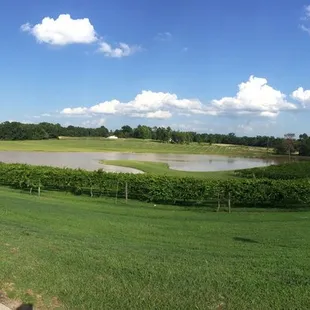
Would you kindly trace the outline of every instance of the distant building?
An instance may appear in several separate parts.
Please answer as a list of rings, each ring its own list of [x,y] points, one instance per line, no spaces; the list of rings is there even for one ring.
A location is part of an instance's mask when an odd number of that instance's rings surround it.
[[[114,140],[118,139],[118,137],[113,135],[106,138],[109,139]]]

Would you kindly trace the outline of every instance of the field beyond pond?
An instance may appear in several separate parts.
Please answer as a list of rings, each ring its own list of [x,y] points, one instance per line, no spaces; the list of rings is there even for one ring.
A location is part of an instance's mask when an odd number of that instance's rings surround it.
[[[265,157],[271,154],[272,150],[267,150],[266,148],[215,144],[211,145],[204,143],[179,144],[163,143],[151,140],[133,139],[122,139],[114,140],[94,138],[65,138],[67,139],[53,140],[37,140],[15,141],[0,141],[0,151],[36,151],[79,152],[118,152],[141,153],[164,153],[187,154],[209,154],[230,155],[256,157]]]
[[[250,212],[216,213],[170,206],[155,206],[143,202],[129,201],[127,206],[120,200],[117,205],[113,199],[93,199],[82,196],[78,197],[67,194],[48,192],[39,197],[24,194],[5,188],[0,188],[0,288],[9,298],[26,302],[34,302],[38,309],[53,309],[57,307],[67,309],[251,309],[309,309],[310,287],[309,243],[310,212]]]
[[[162,175],[178,177],[190,177],[201,178],[222,179],[226,179],[236,177],[234,171],[208,171],[204,172],[190,171],[175,170],[169,168],[169,164],[160,162],[150,162],[130,160],[105,160],[100,162],[103,164],[121,167],[126,167],[136,169],[143,172],[158,175]]]

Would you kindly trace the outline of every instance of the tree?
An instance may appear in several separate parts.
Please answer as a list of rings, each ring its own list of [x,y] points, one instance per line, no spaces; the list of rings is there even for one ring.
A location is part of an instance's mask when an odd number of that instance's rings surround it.
[[[123,137],[125,138],[129,138],[133,137],[133,129],[128,125],[124,125],[123,127],[122,125],[121,132],[123,133]]]
[[[172,131],[170,127],[166,128],[162,127],[160,127],[156,129],[156,139],[162,142],[169,142],[171,139]]]
[[[299,155],[302,156],[310,156],[310,137],[308,137],[308,135],[304,133],[305,134],[300,135],[299,138],[299,146],[298,144],[299,151]]]
[[[291,159],[291,154],[294,150],[294,142],[295,134],[293,133],[288,133],[284,135],[286,148],[288,152],[289,156],[289,162]]]
[[[177,131],[173,131],[172,134],[171,138],[173,143],[182,144],[186,142],[186,133],[184,132]]]
[[[287,153],[287,149],[286,144],[284,140],[280,140],[282,141],[278,141],[274,146],[275,153],[279,155],[286,155]]]
[[[135,138],[142,139],[151,139],[152,135],[152,131],[150,127],[143,125],[139,125],[138,127],[134,129],[133,135]]]

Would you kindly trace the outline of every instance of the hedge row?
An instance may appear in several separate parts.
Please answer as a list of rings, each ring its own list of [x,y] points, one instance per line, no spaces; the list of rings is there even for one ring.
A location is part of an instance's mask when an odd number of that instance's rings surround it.
[[[202,204],[219,199],[225,200],[230,196],[233,204],[261,205],[281,205],[310,204],[310,183],[305,180],[284,180],[278,181],[267,179],[237,179],[227,180],[197,179],[188,177],[182,178],[177,177],[157,176],[145,174],[125,174],[107,173],[100,170],[92,172],[81,170],[65,169],[41,166],[34,166],[18,164],[6,164],[0,163],[0,185],[10,186],[15,188],[35,190],[39,187],[42,189],[72,192],[76,194],[87,194],[93,196],[113,196],[124,197],[127,183],[128,198],[151,202],[188,205],[197,204]]]
[[[254,168],[234,171],[236,175],[247,178],[265,178],[277,180],[283,180],[306,179],[310,179],[310,161],[301,162],[286,163],[278,165],[274,165],[262,168]]]

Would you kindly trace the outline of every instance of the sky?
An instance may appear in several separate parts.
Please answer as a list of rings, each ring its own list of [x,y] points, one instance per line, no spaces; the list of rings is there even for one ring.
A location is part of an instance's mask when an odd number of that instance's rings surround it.
[[[90,127],[105,126],[111,130],[126,125],[170,126],[175,129],[202,132],[225,133],[234,132],[238,135],[270,135],[281,136],[287,132],[310,133],[310,1],[294,0],[271,1],[225,0],[116,0],[110,1],[88,0],[0,0],[0,35],[1,39],[0,58],[0,121],[19,121],[29,123],[49,122]]]

